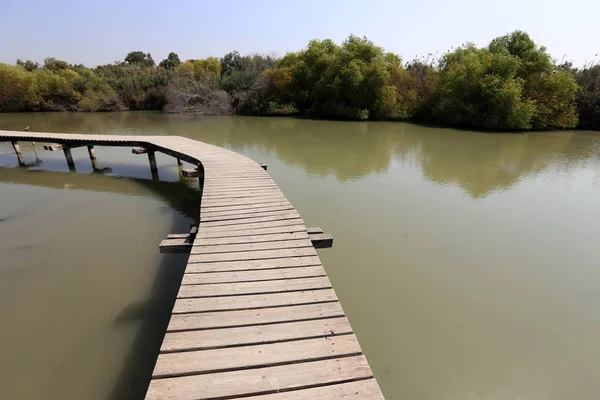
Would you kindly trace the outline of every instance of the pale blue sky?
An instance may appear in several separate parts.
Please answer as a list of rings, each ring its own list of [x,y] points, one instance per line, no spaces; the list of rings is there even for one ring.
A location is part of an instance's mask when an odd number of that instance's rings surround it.
[[[481,1],[461,0],[398,1],[390,0],[319,0],[290,1],[282,0],[215,0],[209,1],[169,0],[119,0],[90,1],[86,0],[0,0],[0,62],[14,63],[17,58],[39,61],[51,56],[71,62],[95,65],[123,59],[127,52],[134,50],[150,52],[157,63],[172,50],[179,54],[181,59],[219,56],[236,49],[243,53],[263,53],[280,55],[303,48],[311,38],[331,38],[339,43],[351,33],[367,37],[387,50],[398,53],[406,60],[429,53],[442,52],[467,41],[485,46],[492,38],[517,29],[526,30],[538,43],[546,45],[553,56],[559,59],[565,56],[577,65],[593,60],[600,49],[600,2],[596,0],[519,0]]]

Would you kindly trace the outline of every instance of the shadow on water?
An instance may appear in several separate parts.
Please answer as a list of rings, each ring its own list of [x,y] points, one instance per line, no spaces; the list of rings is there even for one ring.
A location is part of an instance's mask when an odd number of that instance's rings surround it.
[[[142,400],[145,396],[151,376],[168,323],[187,261],[187,255],[170,255],[162,258],[150,290],[151,296],[143,301],[125,305],[112,322],[113,328],[129,324],[139,324],[140,326],[109,397],[110,400]],[[146,196],[153,197],[167,203],[197,225],[199,218],[200,192],[181,182],[157,182],[136,178],[127,178],[97,175],[86,175],[64,172],[32,170],[21,168],[4,168],[0,169],[0,183],[10,183],[62,189],[109,192],[124,195],[139,196],[141,191]],[[186,232],[190,226],[182,226],[181,219],[174,219],[170,231],[175,232]],[[1,217],[6,221],[19,218],[19,214]],[[133,181],[143,189],[138,190],[127,183]]]

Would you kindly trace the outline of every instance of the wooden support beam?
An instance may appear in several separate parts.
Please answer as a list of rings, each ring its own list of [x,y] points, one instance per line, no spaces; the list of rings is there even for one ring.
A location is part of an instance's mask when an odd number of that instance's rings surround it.
[[[324,233],[321,228],[316,227],[314,228],[307,228],[307,232],[312,243],[314,248],[331,248],[333,245],[333,236],[328,233]]]
[[[158,182],[159,178],[157,166],[156,162],[155,153],[154,151],[148,151],[147,153],[149,161],[152,177],[153,181]]]
[[[146,148],[134,148],[133,150],[132,148],[132,153],[135,154],[144,154],[148,153],[148,149]]]
[[[20,147],[17,141],[11,141],[11,143],[16,154],[19,165],[20,166],[25,166],[24,160],[21,152]]]
[[[197,169],[182,169],[182,174],[184,178],[202,178],[204,174]]]
[[[267,168],[267,164],[261,163],[260,162],[260,165],[266,172]]]
[[[179,253],[190,253],[194,240],[198,232],[198,226],[192,226],[190,230],[189,234],[169,234],[167,238],[161,242],[159,246],[160,252],[164,254]]]
[[[45,145],[43,146],[44,150],[51,151],[58,151],[63,149],[63,145],[59,145],[61,144],[57,145]]]
[[[162,241],[159,246],[160,253],[165,254],[173,254],[190,253],[192,246],[192,242],[188,236],[184,238],[168,238]]]
[[[97,159],[95,153],[94,146],[92,145],[88,145],[87,147],[92,167],[94,172],[100,172],[100,170],[98,166]]]
[[[76,172],[74,161],[71,153],[71,149],[68,147],[63,147],[63,151],[70,171],[75,172]]]

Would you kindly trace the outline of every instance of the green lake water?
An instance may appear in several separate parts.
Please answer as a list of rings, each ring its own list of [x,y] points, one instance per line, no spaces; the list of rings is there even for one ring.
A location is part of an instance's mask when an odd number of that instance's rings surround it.
[[[519,134],[485,133],[426,127],[404,123],[319,121],[281,118],[199,117],[143,112],[84,114],[53,113],[0,114],[0,129],[19,130],[30,124],[33,131],[160,135],[181,135],[235,150],[263,163],[307,224],[334,234],[334,247],[318,252],[387,399],[434,400],[516,399],[533,400],[598,399],[600,376],[600,135],[596,133],[567,131]],[[35,148],[42,163],[30,169],[18,168],[11,144],[0,144],[0,399],[142,399],[185,263],[185,256],[160,255],[157,244],[170,232],[185,232],[198,215],[197,189],[179,183],[174,159],[157,155],[161,184],[151,184],[147,158],[119,148],[95,148],[100,166],[112,168],[112,175],[92,175],[86,149],[73,150],[78,173],[69,173],[62,152],[45,152],[38,143]],[[27,163],[36,160],[33,146],[21,143]]]

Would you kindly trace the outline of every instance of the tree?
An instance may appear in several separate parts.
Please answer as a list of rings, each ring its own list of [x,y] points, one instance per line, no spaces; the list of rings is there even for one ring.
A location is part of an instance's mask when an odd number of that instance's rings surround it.
[[[124,61],[129,64],[137,64],[141,65],[154,67],[155,63],[150,53],[144,53],[141,51],[133,51],[128,53]]]
[[[31,72],[39,68],[39,64],[30,60],[28,60],[24,62],[20,59],[17,59],[16,63],[17,65],[22,67],[26,70],[30,72]]]
[[[579,115],[579,125],[581,128],[599,130],[600,128],[600,64],[595,64],[591,65],[587,65],[580,70],[574,71],[575,77],[579,87],[577,94],[577,111]]]
[[[220,75],[221,69],[221,65],[218,58],[213,57],[209,57],[207,58],[193,61],[193,65],[194,75],[196,80],[212,80],[217,79]]]
[[[58,60],[52,57],[51,57],[44,59],[44,68],[53,71],[64,70],[70,68],[70,64],[64,61]]]
[[[495,39],[489,45],[490,52],[502,54],[509,54],[518,60],[519,64],[516,75],[524,81],[524,96],[535,103],[536,110],[532,119],[532,127],[536,129],[561,128],[568,128],[577,126],[577,118],[575,100],[577,85],[573,76],[562,67],[555,64],[544,46],[538,46],[524,31],[517,31]]]
[[[172,52],[168,55],[167,59],[162,60],[159,65],[159,66],[169,70],[176,68],[181,62],[178,55],[176,53]]]
[[[445,55],[440,62],[440,77],[433,100],[432,117],[438,121],[452,125],[469,126],[493,129],[529,129],[535,110],[535,103],[523,97],[523,79],[516,77],[520,66],[518,59],[509,54],[501,52],[493,52],[487,49],[479,49],[470,43]]]

